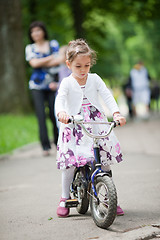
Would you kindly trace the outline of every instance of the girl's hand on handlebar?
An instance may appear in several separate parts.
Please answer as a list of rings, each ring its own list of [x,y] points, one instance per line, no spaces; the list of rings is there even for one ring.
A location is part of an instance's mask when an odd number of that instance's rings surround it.
[[[113,117],[114,121],[119,121],[120,122],[120,126],[122,126],[126,124],[126,120],[125,117],[124,117],[119,113],[114,113]]]
[[[69,116],[66,112],[62,111],[64,112],[59,112],[58,115],[58,120],[63,123],[66,124],[67,124],[69,119]]]

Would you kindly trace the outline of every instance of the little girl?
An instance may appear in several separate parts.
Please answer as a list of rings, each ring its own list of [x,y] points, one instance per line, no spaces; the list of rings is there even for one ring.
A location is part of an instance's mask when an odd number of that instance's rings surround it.
[[[69,191],[73,176],[75,167],[83,166],[86,164],[94,161],[93,144],[93,140],[84,133],[79,125],[69,124],[67,125],[69,117],[79,114],[83,116],[85,121],[106,121],[106,117],[103,108],[100,103],[99,96],[100,96],[113,115],[113,120],[119,120],[121,126],[123,126],[126,122],[125,118],[121,115],[118,107],[112,95],[101,78],[96,74],[89,73],[91,66],[96,62],[96,54],[83,39],[78,39],[70,42],[69,43],[66,55],[66,63],[68,67],[72,72],[71,75],[62,80],[56,99],[55,106],[56,114],[61,123],[57,148],[57,167],[62,170],[62,194],[59,205],[57,209],[57,215],[60,217],[67,217],[69,214],[69,208],[65,208],[65,201],[70,198]],[[105,171],[110,171],[110,165],[122,161],[122,155],[119,143],[113,132],[112,132],[109,137],[99,141],[100,149],[100,153],[102,165],[102,169]],[[100,134],[107,132],[108,126],[95,125],[97,127],[88,124],[89,131]],[[117,206],[117,215],[123,215],[124,213],[120,206]]]

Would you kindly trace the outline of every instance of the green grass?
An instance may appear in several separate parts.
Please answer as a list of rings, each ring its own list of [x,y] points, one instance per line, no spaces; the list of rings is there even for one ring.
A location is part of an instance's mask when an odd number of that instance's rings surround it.
[[[5,115],[0,115],[0,154],[10,153],[11,152],[15,149],[25,145],[31,143],[39,141],[38,134],[38,126],[36,117],[33,115],[16,115],[9,114]],[[49,137],[51,134],[51,124],[48,119],[47,121],[47,125],[49,130]]]

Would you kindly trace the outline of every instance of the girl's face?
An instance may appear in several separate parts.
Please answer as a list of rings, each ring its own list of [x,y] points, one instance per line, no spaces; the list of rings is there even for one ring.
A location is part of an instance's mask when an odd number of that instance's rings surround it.
[[[74,78],[79,81],[83,81],[83,80],[87,79],[87,76],[90,70],[91,64],[91,60],[90,56],[86,55],[84,55],[80,54],[82,55],[77,55],[73,61],[71,62],[70,63],[67,59],[66,63],[69,69],[71,69]]]
[[[44,40],[44,31],[39,27],[35,27],[31,29],[31,36],[34,42],[38,42],[39,41]]]

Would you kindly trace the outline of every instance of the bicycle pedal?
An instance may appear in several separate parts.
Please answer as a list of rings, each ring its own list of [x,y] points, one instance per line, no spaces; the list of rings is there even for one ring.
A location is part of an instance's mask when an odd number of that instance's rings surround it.
[[[77,206],[79,203],[77,199],[68,199],[67,201],[66,199],[65,206],[67,208],[77,207]]]

